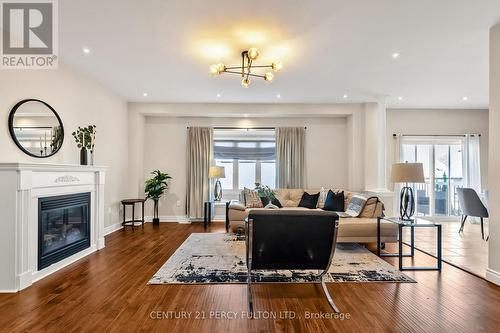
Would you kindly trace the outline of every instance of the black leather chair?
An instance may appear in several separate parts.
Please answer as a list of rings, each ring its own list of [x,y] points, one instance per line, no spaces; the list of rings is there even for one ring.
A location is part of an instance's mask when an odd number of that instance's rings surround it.
[[[335,212],[310,210],[300,211],[265,209],[267,210],[251,210],[246,221],[246,254],[248,273],[247,279],[249,312],[253,314],[252,287],[252,270],[274,270],[278,269],[295,270],[320,270],[318,277],[328,301],[335,312],[339,312],[328,291],[323,278],[327,272],[333,258],[336,245],[338,230],[338,216]]]

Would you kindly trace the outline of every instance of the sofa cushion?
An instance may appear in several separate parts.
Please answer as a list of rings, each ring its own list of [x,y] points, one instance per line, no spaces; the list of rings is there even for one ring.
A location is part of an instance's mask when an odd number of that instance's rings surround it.
[[[229,205],[229,209],[231,209],[243,211],[247,208],[242,204],[238,202],[231,202]]]
[[[320,194],[319,192],[315,194],[310,194],[306,192],[304,192],[298,206],[301,207],[312,209],[316,208],[317,202]]]
[[[339,218],[339,226],[338,237],[376,237],[377,227],[377,219],[369,218]],[[398,231],[398,227],[396,224],[388,222],[381,222],[381,237],[393,237],[397,236]]]
[[[361,218],[374,218],[380,216],[382,216],[383,212],[383,204],[378,197],[370,197],[365,204],[365,205],[362,211],[359,216]]]
[[[342,212],[344,211],[344,191],[338,192],[336,193],[331,190],[329,190],[323,207],[324,210]]]
[[[280,189],[276,191],[276,198],[279,200],[283,207],[298,207],[298,205],[301,199],[304,192],[304,190],[302,189]]]
[[[256,191],[246,188],[244,188],[245,204],[246,208],[262,208],[263,206],[262,202]]]

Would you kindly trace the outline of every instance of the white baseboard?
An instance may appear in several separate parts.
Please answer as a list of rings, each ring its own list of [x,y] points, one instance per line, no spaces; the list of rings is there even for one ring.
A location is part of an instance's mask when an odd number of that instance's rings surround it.
[[[105,236],[110,234],[114,232],[123,228],[122,224],[120,223],[115,223],[115,224],[108,226],[104,228],[104,234]]]
[[[0,294],[5,293],[16,293],[20,290],[14,289],[0,289]]]
[[[183,224],[189,224],[190,222],[187,218],[186,216],[159,216],[160,222],[175,222]],[[145,222],[152,222],[153,217],[151,216],[145,216]]]
[[[486,280],[500,286],[500,272],[498,272],[489,268],[488,268],[486,272]]]

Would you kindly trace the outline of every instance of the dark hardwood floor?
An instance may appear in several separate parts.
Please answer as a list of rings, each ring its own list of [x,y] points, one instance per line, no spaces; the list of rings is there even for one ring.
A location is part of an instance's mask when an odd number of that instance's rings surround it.
[[[407,272],[419,283],[339,283],[327,285],[336,303],[345,314],[345,319],[304,319],[306,313],[332,313],[320,287],[312,284],[262,284],[254,286],[254,302],[260,318],[250,320],[241,318],[247,309],[246,285],[147,285],[148,280],[192,232],[204,232],[202,224],[183,225],[172,223],[163,223],[155,229],[150,223],[142,230],[120,230],[106,237],[106,248],[69,266],[16,294],[0,294],[0,328],[2,332],[30,331],[35,332],[101,332],[106,331],[127,332],[131,331],[186,332],[332,332],[336,331],[355,332],[500,332],[500,288],[444,263],[443,272]],[[236,311],[238,319],[214,318],[210,311],[221,311],[221,315]],[[416,264],[430,264],[433,259],[417,251]],[[214,223],[208,232],[223,232],[223,223]],[[192,318],[166,318],[170,315],[188,315]],[[194,318],[204,311],[207,318]],[[277,315],[276,319],[267,319],[267,315]],[[301,318],[278,318],[293,315]],[[151,317],[164,316],[161,320]]]

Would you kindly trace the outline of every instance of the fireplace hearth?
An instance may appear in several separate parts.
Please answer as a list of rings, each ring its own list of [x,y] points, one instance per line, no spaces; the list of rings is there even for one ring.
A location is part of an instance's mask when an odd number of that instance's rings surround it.
[[[38,198],[38,205],[39,234],[38,241],[38,270],[45,268],[78,252],[90,247],[90,203],[91,197],[90,193],[79,193],[66,195]]]

